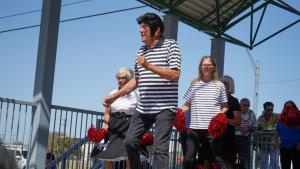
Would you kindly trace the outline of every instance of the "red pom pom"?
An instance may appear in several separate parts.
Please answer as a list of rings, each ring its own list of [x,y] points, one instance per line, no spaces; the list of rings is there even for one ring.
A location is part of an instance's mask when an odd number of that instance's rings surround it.
[[[224,113],[220,113],[218,114],[212,118],[208,127],[208,133],[214,138],[220,138],[223,134],[227,126],[227,119],[225,114]]]
[[[178,108],[176,112],[175,119],[173,124],[174,126],[177,130],[177,131],[181,132],[185,132],[187,130],[186,127],[185,114],[182,109]]]
[[[96,132],[96,128],[92,125],[88,130],[87,135],[88,133],[88,140],[90,141],[94,141],[94,136]]]
[[[142,137],[139,142],[141,146],[143,146],[144,147],[153,145],[153,134],[150,132],[146,132],[148,133],[145,133]]]
[[[102,129],[98,129],[95,134],[94,137],[94,142],[98,143],[99,142],[105,137],[108,132],[107,129],[101,128]]]
[[[92,141],[97,143],[101,141],[107,134],[108,133],[107,129],[102,128],[97,130],[96,129],[93,125],[88,129],[88,137],[89,141]]]
[[[213,163],[212,166],[213,169],[219,169],[219,167],[217,163]]]

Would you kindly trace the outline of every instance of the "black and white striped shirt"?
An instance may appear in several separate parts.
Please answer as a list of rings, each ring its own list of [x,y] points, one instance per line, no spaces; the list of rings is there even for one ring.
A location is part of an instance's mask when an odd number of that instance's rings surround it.
[[[186,93],[185,92],[184,98],[187,102],[191,104],[191,120],[189,128],[196,129],[208,129],[208,127],[209,123],[212,118],[213,117],[221,111],[221,104],[227,102],[227,97],[225,87],[223,83],[219,81],[213,81],[207,82],[199,81],[192,84],[191,85]]]
[[[137,111],[147,114],[154,113],[158,113],[165,109],[170,109],[175,111],[177,107],[178,101],[178,81],[171,81],[161,77],[153,72],[146,69],[135,63],[135,76],[138,77],[138,87],[140,95],[140,98],[137,104]],[[146,58],[148,62],[154,65],[164,68],[171,69],[175,68],[180,70],[181,64],[181,53],[178,45],[175,40],[161,38],[157,46],[153,47],[142,46],[138,51],[138,55],[142,55]]]

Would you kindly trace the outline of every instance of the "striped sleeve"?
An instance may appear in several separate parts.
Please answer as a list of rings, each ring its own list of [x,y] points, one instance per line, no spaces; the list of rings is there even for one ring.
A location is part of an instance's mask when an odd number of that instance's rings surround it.
[[[169,50],[170,53],[168,61],[169,67],[170,69],[175,68],[179,69],[180,71],[181,67],[181,53],[178,45],[176,41],[174,40],[172,40],[170,45]]]
[[[191,84],[189,88],[186,92],[184,96],[184,99],[189,103],[191,103],[192,96],[193,90],[193,84]]]

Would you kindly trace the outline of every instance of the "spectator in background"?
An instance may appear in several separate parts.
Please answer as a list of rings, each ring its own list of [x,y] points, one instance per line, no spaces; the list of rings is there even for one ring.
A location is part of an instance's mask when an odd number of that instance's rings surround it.
[[[260,145],[260,169],[269,169],[271,166],[271,169],[279,169],[279,157],[278,142],[278,138],[277,133],[272,134],[268,134],[266,131],[266,136],[265,136],[259,140],[262,141],[267,144],[264,144]],[[258,130],[267,130],[276,131],[276,126],[278,119],[278,114],[274,113],[273,114],[274,104],[271,102],[266,102],[263,104],[264,110],[264,111],[260,117],[258,119]],[[270,156],[270,160],[269,162],[269,158]]]
[[[13,154],[12,154],[2,145],[0,145],[0,169],[18,169],[16,162],[16,160]]]
[[[234,82],[233,78],[227,75],[224,75],[221,79],[221,80],[225,86],[227,95],[228,103],[228,111],[226,112],[227,122],[227,127],[224,133],[220,139],[214,139],[214,146],[216,155],[222,158],[225,162],[228,168],[235,168],[235,164],[237,151],[237,148],[235,136],[235,127],[239,125],[240,125],[240,109],[239,100],[233,96],[235,88],[234,86]]]
[[[249,110],[250,104],[250,103],[249,99],[245,98],[244,98],[240,100],[241,114],[241,124],[236,127],[236,132],[235,130],[237,144],[239,160],[240,169],[244,169],[248,168],[250,160],[250,136],[249,134],[257,129],[257,122],[255,112],[250,109]]]
[[[284,105],[283,109],[276,127],[281,141],[280,152],[280,157],[281,165],[282,169],[290,169],[291,165],[291,161],[293,164],[293,169],[300,169],[300,113],[296,105],[293,101],[287,101]]]

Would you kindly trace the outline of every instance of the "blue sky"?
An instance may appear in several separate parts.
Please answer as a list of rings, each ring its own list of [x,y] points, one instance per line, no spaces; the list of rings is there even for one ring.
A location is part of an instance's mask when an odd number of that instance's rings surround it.
[[[114,75],[120,67],[132,67],[135,59],[137,50],[142,44],[140,40],[136,18],[146,12],[155,12],[162,16],[164,14],[147,7],[141,9],[95,17],[74,21],[62,23],[60,25],[53,95],[53,104],[98,111],[104,111],[100,101],[112,90],[118,86]],[[294,100],[299,106],[300,102],[300,71],[299,67],[300,59],[299,53],[300,25],[298,24],[262,44],[251,51],[253,58],[260,61],[260,77],[258,107],[258,115],[262,110],[262,104],[266,101],[274,101],[276,113],[281,111],[285,101]],[[0,97],[10,98],[27,101],[32,101],[38,44],[39,27],[0,34],[0,77],[1,81],[0,92]],[[210,54],[211,37],[183,23],[179,23],[178,42],[182,51],[182,69],[179,92],[179,106],[185,102],[182,98],[192,79],[197,76],[197,66],[202,56]],[[236,91],[235,96],[240,99],[246,96],[253,103],[254,83],[254,72],[247,54],[245,48],[226,42],[224,74],[232,76],[235,80]],[[91,0],[84,3],[62,7],[61,20],[143,5],[136,1],[124,0]],[[299,18],[295,15],[274,7],[269,7],[266,12],[262,27],[257,37],[258,41]],[[33,10],[41,9],[42,1],[38,0],[23,1],[15,0],[1,0],[0,5],[0,17]],[[31,25],[39,24],[41,12],[37,12],[29,14],[0,19],[0,31]],[[249,39],[249,20],[245,20],[229,31],[232,35],[236,35],[248,43]],[[286,1],[291,5],[300,11],[300,3],[295,1]],[[63,4],[75,2],[77,0],[63,0]]]

